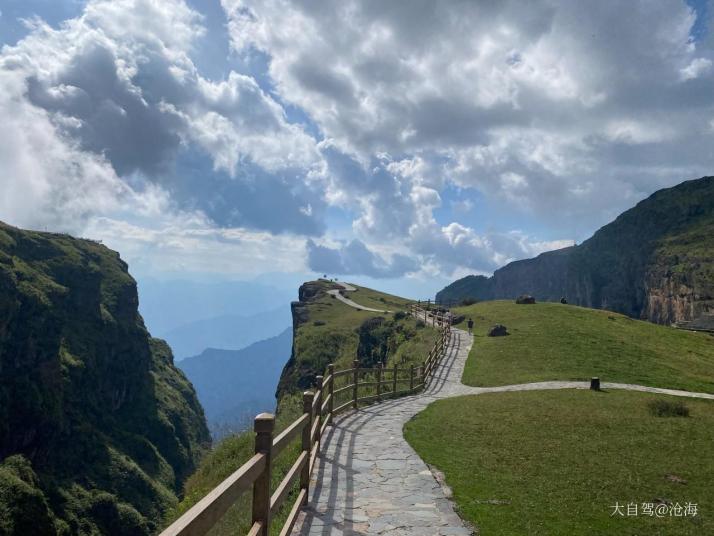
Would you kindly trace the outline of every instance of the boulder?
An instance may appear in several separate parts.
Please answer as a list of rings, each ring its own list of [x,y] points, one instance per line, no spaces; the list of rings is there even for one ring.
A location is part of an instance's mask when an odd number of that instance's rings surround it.
[[[496,324],[498,325],[495,325],[489,330],[488,335],[490,337],[507,336],[508,334],[506,326],[500,324]]]
[[[460,323],[464,321],[465,319],[465,315],[461,314],[457,315],[453,315],[452,318],[452,324],[455,325]]]
[[[535,304],[535,299],[533,296],[524,294],[525,295],[520,295],[516,300],[516,304]]]

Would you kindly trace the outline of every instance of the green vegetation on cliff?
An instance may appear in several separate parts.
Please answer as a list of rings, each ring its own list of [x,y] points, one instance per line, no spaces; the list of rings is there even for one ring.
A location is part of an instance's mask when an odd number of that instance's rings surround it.
[[[209,440],[203,413],[192,386],[174,365],[169,347],[162,341],[150,337],[137,310],[138,301],[136,285],[118,254],[95,242],[64,235],[24,231],[0,223],[0,534],[151,534],[157,530],[166,511],[174,506],[186,476],[190,475]]]
[[[714,518],[710,514],[714,507],[714,467],[711,462],[714,439],[714,401],[682,399],[653,394],[619,391],[602,392],[568,390],[564,391],[493,393],[437,401],[405,425],[405,437],[423,459],[443,472],[462,516],[480,529],[480,534],[581,535],[607,534],[676,536],[714,534]],[[650,409],[650,402],[682,402],[690,409],[690,417],[657,417]],[[697,504],[698,516],[670,516],[668,505],[674,507],[677,503],[682,507],[688,503]],[[642,503],[664,504],[667,513],[661,518],[642,511]],[[637,504],[637,515],[626,516],[629,503]],[[624,516],[612,513],[616,502],[622,507]]]
[[[619,382],[714,393],[714,337],[703,333],[692,333],[633,319],[616,313],[568,305],[549,303],[522,305],[504,301],[493,301],[457,308],[454,312],[473,318],[475,325],[475,340],[464,371],[463,382],[469,385],[490,386],[552,380],[585,380],[598,375],[605,382]],[[505,324],[510,335],[503,337],[486,337],[488,329],[495,324]]]
[[[535,258],[513,262],[495,271],[493,277],[468,276],[451,284],[437,294],[437,299],[444,301],[471,298],[478,300],[512,299],[521,294],[532,294],[539,300],[556,301],[565,296],[570,303],[616,311],[635,318],[642,318],[665,324],[690,320],[714,311],[714,176],[684,182],[672,188],[659,190],[597,231],[592,237],[578,246],[545,253]]]
[[[346,304],[327,293],[327,290],[342,288],[328,281],[320,280],[303,284],[300,289],[298,302],[293,302],[293,354],[284,369],[278,388],[278,398],[287,393],[300,392],[313,386],[315,376],[323,373],[329,363],[334,363],[337,370],[352,367],[353,359],[359,359],[363,366],[371,366],[379,359],[391,367],[395,363],[406,366],[423,361],[436,340],[437,331],[403,314],[408,300],[361,287],[357,291],[345,293],[348,298],[361,305],[374,308],[382,307],[396,313],[382,313],[360,310]]]

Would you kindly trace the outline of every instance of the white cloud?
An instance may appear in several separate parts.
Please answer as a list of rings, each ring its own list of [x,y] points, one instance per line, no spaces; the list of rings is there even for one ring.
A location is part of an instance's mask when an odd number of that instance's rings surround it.
[[[680,73],[682,80],[689,80],[697,78],[711,71],[712,63],[711,59],[699,57],[692,60],[690,64],[680,70]]]
[[[690,37],[696,14],[683,2],[600,2],[578,3],[545,0],[536,2],[445,2],[432,3],[339,1],[316,11],[310,2],[273,0],[223,0],[236,51],[259,49],[270,56],[270,74],[281,97],[306,111],[334,146],[368,168],[385,154],[395,156],[387,171],[408,179],[409,184],[430,183],[440,192],[445,180],[484,192],[492,203],[502,201],[513,210],[530,213],[553,226],[578,222],[592,230],[652,191],[709,172],[714,164],[709,120],[714,109],[710,63],[713,53],[705,42],[694,44]],[[387,207],[413,211],[403,182],[395,185],[389,174],[383,174],[380,184],[361,200],[362,212],[355,229],[366,234],[402,232],[404,219],[377,214]],[[334,200],[346,200],[354,186],[333,180],[330,196]],[[523,177],[517,186],[503,178]],[[401,163],[419,164],[412,169],[400,169]]]
[[[388,259],[371,250],[361,240],[353,240],[348,243],[338,244],[336,248],[329,245],[315,243],[312,239],[306,242],[309,268],[315,271],[341,275],[364,275],[375,278],[399,278],[409,273],[419,271],[419,265],[415,259],[399,253],[393,253]]]
[[[89,215],[99,212],[110,212],[125,204],[135,207],[143,206],[142,196],[118,178],[113,169],[102,156],[81,151],[52,121],[49,113],[30,104],[22,97],[26,86],[16,71],[0,70],[0,114],[3,126],[3,141],[0,145],[0,168],[2,172],[2,194],[0,198],[0,213],[3,219],[19,226],[78,232]]]
[[[204,264],[229,269],[218,253],[225,244],[235,261],[241,248],[266,264],[274,246],[280,265],[290,270],[289,256],[305,261],[305,238],[311,235],[313,260],[322,252],[349,273],[410,274],[417,260],[422,274],[490,270],[511,259],[532,255],[565,242],[546,242],[526,231],[491,232],[488,223],[465,225],[459,218],[479,219],[470,196],[476,191],[507,218],[511,213],[556,228],[592,230],[655,189],[707,173],[714,167],[714,103],[711,41],[693,42],[689,35],[696,15],[684,2],[497,2],[385,2],[373,0],[328,3],[318,9],[305,0],[222,0],[237,65],[253,65],[252,57],[267,58],[268,76],[229,72],[220,80],[207,80],[191,58],[200,39],[210,38],[204,18],[182,0],[89,0],[82,15],[53,29],[36,18],[26,39],[0,52],[0,111],[8,141],[0,149],[1,182],[0,217],[16,224],[98,233],[139,257],[157,259],[160,252],[172,266]],[[341,208],[350,219],[338,245],[324,242],[329,205]]]
[[[248,277],[274,272],[294,273],[306,271],[304,244],[297,236],[288,234],[277,235],[238,228],[225,229],[217,228],[199,214],[184,213],[163,215],[141,224],[130,223],[125,220],[101,217],[92,218],[85,229],[85,235],[100,239],[108,246],[121,252],[133,272],[151,276],[170,274],[216,274]]]
[[[225,80],[213,82],[202,77],[189,56],[196,40],[205,33],[201,16],[180,0],[90,0],[80,17],[66,21],[56,30],[38,19],[31,21],[31,33],[15,46],[4,47],[0,55],[0,74],[5,82],[3,119],[19,130],[12,143],[18,147],[4,152],[5,170],[16,170],[9,179],[17,196],[37,198],[37,203],[62,216],[62,228],[79,229],[89,216],[126,208],[138,184],[163,187],[174,199],[173,209],[201,210],[221,225],[237,216],[214,200],[215,194],[197,179],[178,181],[185,171],[173,168],[178,154],[195,147],[210,155],[215,170],[222,170],[243,184],[225,188],[240,193],[235,205],[271,204],[277,198],[281,204],[281,230],[317,228],[319,213],[299,212],[305,204],[306,175],[315,173],[321,165],[315,142],[300,126],[289,124],[282,107],[251,78],[231,71]],[[240,210],[240,226],[273,229],[273,222],[255,211]],[[283,195],[267,194],[249,183],[256,174],[263,174]],[[55,227],[58,219],[47,210],[33,212],[36,225]],[[8,208],[1,217],[19,224],[29,219],[19,218]],[[237,171],[250,166],[250,173]]]

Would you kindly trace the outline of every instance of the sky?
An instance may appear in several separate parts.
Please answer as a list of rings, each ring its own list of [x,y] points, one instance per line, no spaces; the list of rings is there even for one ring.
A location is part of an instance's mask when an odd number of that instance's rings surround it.
[[[463,274],[488,274],[507,262],[586,240],[595,230],[658,189],[714,173],[714,8],[705,0],[687,1],[411,1],[147,0],[0,0],[0,220],[20,227],[70,233],[99,240],[120,252],[138,278],[203,280],[273,278],[285,282],[323,273],[422,299]]]

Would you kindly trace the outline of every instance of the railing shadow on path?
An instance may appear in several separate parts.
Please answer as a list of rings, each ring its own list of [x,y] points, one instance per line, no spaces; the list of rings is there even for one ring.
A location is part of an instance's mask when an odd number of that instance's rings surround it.
[[[365,516],[354,513],[359,510],[354,503],[355,489],[355,474],[368,462],[359,459],[361,452],[356,452],[356,442],[365,425],[376,417],[384,417],[405,399],[412,399],[426,388],[438,393],[447,383],[442,371],[443,359],[453,341],[450,314],[422,309],[418,303],[408,306],[408,313],[439,329],[440,334],[422,365],[407,369],[408,377],[399,377],[397,366],[386,368],[381,364],[372,368],[361,367],[358,361],[354,361],[353,368],[336,371],[333,364],[328,365],[325,376],[315,376],[315,390],[303,392],[303,414],[275,436],[275,416],[267,413],[258,415],[255,420],[255,455],[162,532],[161,536],[199,536],[208,533],[242,494],[253,492],[250,536],[268,536],[271,532],[271,522],[289,499],[290,511],[280,530],[280,536],[289,535],[299,517],[303,519],[302,528],[314,535],[313,525],[322,523],[325,535],[339,526],[343,534],[362,534],[368,527]],[[300,454],[274,490],[271,482],[273,459],[291,443],[301,438]],[[352,398],[335,407],[336,396],[352,392]],[[375,395],[358,396],[359,389],[365,387],[377,390]],[[323,497],[325,484],[338,483],[344,479],[345,486],[330,485],[326,501]],[[347,376],[348,385],[335,389],[335,380]],[[330,507],[319,513],[317,507],[325,503],[343,508]],[[299,492],[291,493],[299,481]],[[340,488],[344,488],[344,496],[339,498]],[[392,374],[391,379],[385,378],[385,374]],[[336,419],[345,410],[350,411]],[[439,377],[431,381],[438,372]]]
[[[421,394],[423,396],[438,396],[446,388],[448,383],[453,380],[448,379],[456,363],[456,359],[461,348],[461,340],[462,338],[456,330],[452,330],[449,342],[444,356],[440,364],[435,370],[434,374],[430,378],[425,389]],[[460,384],[460,378],[458,380]]]
[[[368,519],[359,519],[350,514],[363,504],[355,504],[356,483],[355,478],[366,466],[355,467],[355,445],[360,434],[367,432],[366,425],[377,418],[394,413],[394,409],[421,398],[424,402],[424,406],[441,395],[450,396],[449,387],[449,376],[456,365],[456,361],[462,346],[463,335],[457,333],[451,333],[440,363],[435,367],[429,380],[421,392],[403,397],[384,401],[349,412],[337,418],[324,440],[320,460],[311,489],[309,504],[304,510],[293,534],[304,536],[328,536],[336,534],[362,535],[369,533]]]

